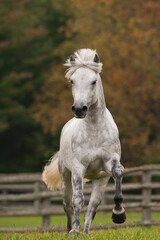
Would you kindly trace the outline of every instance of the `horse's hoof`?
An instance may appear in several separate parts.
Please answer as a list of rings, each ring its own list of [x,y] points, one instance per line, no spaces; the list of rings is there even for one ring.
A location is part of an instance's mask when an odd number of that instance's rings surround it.
[[[79,232],[74,230],[75,231],[71,230],[68,234],[68,237],[79,237],[80,235],[80,233]]]
[[[89,233],[83,232],[83,235],[81,236],[88,237],[89,237]]]
[[[121,224],[125,222],[126,219],[126,215],[124,210],[122,213],[117,214],[114,212],[113,211],[112,217],[112,221],[117,224]]]

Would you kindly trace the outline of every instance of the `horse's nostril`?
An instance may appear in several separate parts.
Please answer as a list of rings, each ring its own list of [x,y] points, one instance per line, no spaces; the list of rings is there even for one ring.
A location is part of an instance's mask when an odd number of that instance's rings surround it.
[[[73,113],[75,110],[75,106],[73,104],[72,109]]]
[[[87,111],[87,106],[83,106],[82,109],[82,111]]]
[[[76,102],[73,106],[72,104],[72,111],[76,117],[80,118],[84,118],[88,109],[86,105],[80,104],[76,104]]]

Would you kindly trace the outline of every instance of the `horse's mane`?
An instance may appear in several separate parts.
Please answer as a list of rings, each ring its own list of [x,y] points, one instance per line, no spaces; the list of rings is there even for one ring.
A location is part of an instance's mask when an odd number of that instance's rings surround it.
[[[102,66],[103,64],[99,62],[99,59],[98,55],[96,51],[97,50],[85,49],[81,49],[77,51],[71,56],[71,57],[67,59],[66,63],[63,65],[70,67],[67,70],[65,77],[68,79],[70,79],[72,74],[79,68],[81,67],[85,67],[90,69],[96,72],[96,73],[100,73],[102,69]],[[98,60],[98,61],[95,61],[95,59]],[[98,59],[96,59],[97,57]]]

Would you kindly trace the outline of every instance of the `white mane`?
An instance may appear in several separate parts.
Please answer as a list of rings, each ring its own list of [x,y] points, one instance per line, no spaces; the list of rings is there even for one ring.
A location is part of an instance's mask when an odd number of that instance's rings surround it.
[[[96,73],[100,73],[102,69],[102,66],[103,64],[99,62],[95,62],[94,59],[97,54],[97,58],[98,56],[98,55],[96,51],[97,50],[85,49],[81,49],[75,52],[74,51],[74,55],[67,59],[66,63],[64,65],[69,67],[65,76],[68,79],[70,79],[72,75],[77,69],[81,67],[85,67],[90,69],[96,72]]]

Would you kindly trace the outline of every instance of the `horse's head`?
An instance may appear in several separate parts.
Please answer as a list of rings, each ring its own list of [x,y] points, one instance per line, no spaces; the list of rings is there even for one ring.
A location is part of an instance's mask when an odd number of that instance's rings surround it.
[[[99,58],[96,52],[92,50],[88,49],[82,49],[78,51],[68,59],[65,65],[70,66],[70,67],[66,75],[66,76],[70,81],[72,84],[72,92],[74,100],[74,103],[72,107],[72,111],[74,114],[76,118],[83,118],[86,116],[88,108],[97,101],[98,95],[98,86],[97,88],[99,77],[99,71],[100,73],[102,67],[102,63],[99,62]]]
[[[77,69],[75,72],[72,76],[70,80],[72,84],[72,92],[74,100],[74,103],[72,107],[72,111],[77,118],[84,118],[86,115],[87,111],[90,106],[91,105],[95,103],[97,99],[96,97],[97,81],[98,81],[97,74],[93,71],[89,69],[81,67],[82,68]]]

